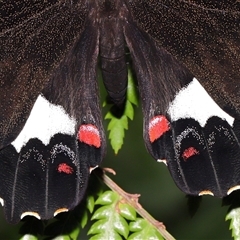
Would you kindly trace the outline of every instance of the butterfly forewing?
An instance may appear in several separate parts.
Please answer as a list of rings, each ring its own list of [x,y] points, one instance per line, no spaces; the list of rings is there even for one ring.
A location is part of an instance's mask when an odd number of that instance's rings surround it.
[[[128,5],[131,11],[134,20],[140,28],[156,40],[157,44],[162,47],[175,57],[180,62],[185,65],[200,82],[219,105],[230,114],[239,118],[240,108],[239,98],[240,93],[239,82],[240,70],[239,66],[240,56],[240,42],[239,38],[240,20],[240,3],[236,1],[180,1],[176,0],[172,1],[147,1],[142,0],[138,1],[129,1]]]
[[[1,47],[0,54],[0,105],[1,111],[0,122],[0,146],[2,147],[14,140],[21,130],[29,115],[31,109],[37,97],[49,80],[54,70],[65,57],[67,53],[78,39],[84,28],[87,14],[85,0],[77,3],[69,2],[64,4],[64,1],[10,1],[1,3],[0,14],[1,22],[0,43]]]

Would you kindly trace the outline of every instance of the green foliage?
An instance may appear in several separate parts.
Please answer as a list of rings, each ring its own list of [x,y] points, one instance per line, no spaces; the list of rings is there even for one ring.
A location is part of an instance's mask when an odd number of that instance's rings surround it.
[[[230,220],[230,225],[229,229],[232,230],[232,236],[235,240],[239,240],[240,238],[240,207],[236,208],[233,208],[226,216],[226,220]]]
[[[142,218],[138,218],[135,210],[132,206],[126,203],[124,198],[115,192],[111,191],[105,191],[96,201],[95,205],[101,205],[95,212],[92,217],[92,220],[97,220],[91,227],[88,234],[95,235],[90,238],[90,240],[101,239],[157,239],[163,239],[159,232],[149,222]]]
[[[121,235],[122,236],[126,239],[128,235],[129,231],[128,228],[128,224],[127,222],[121,214],[121,212],[119,208],[119,205],[121,205],[120,201],[120,197],[116,193],[111,191],[108,191],[104,193],[97,199],[96,204],[100,204],[103,206],[97,209],[97,210],[92,217],[92,220],[97,220],[91,227],[88,233],[88,234],[92,234],[96,235],[90,238],[91,240],[96,239],[122,239]]]
[[[163,239],[163,238],[160,234],[149,222],[144,219],[140,218],[137,218],[135,221],[130,223],[129,228],[130,231],[133,232],[129,237],[128,240],[134,240],[147,239],[156,240]]]
[[[37,236],[30,234],[26,234],[19,239],[21,240],[38,240]]]

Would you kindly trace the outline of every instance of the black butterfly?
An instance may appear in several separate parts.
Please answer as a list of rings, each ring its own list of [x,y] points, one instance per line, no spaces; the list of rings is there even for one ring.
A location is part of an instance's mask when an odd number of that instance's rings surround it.
[[[79,203],[84,195],[91,169],[99,165],[105,153],[105,139],[100,112],[97,78],[97,66],[99,62],[110,101],[120,110],[124,108],[127,82],[127,69],[125,51],[125,46],[129,48],[138,83],[144,115],[144,137],[147,148],[154,158],[166,163],[177,185],[186,193],[195,195],[210,194],[221,197],[239,188],[240,182],[239,146],[240,136],[239,120],[240,116],[240,64],[240,1],[216,1],[114,0],[9,0],[0,2],[0,188],[0,196],[7,220],[15,223],[28,214],[38,218],[46,219],[73,208]],[[226,114],[217,118],[212,112],[199,122],[197,118],[200,114],[190,115],[186,101],[182,103],[178,98],[184,92],[189,92],[194,85],[201,88],[197,79]],[[202,102],[203,98],[197,98],[197,103]],[[32,194],[38,200],[33,202]],[[190,97],[188,102],[193,101]]]

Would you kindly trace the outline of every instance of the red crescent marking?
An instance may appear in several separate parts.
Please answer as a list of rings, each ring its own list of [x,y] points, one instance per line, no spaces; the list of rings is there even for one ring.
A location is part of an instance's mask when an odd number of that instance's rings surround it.
[[[170,129],[170,125],[169,122],[166,117],[162,115],[158,115],[151,119],[149,123],[149,138],[151,143],[155,141],[155,140],[159,138],[166,132]]]
[[[62,172],[68,174],[72,174],[74,172],[73,168],[68,165],[65,163],[61,163],[60,165],[59,163],[58,169],[57,169],[60,174]]]
[[[193,147],[188,147],[190,148],[185,149],[182,155],[182,156],[185,162],[187,160],[191,157],[200,153]]]
[[[85,125],[81,125],[79,129],[78,136],[79,141],[82,142],[83,142],[91,146],[98,148],[102,145],[101,144],[100,134],[96,126],[95,126],[91,124],[87,124]]]

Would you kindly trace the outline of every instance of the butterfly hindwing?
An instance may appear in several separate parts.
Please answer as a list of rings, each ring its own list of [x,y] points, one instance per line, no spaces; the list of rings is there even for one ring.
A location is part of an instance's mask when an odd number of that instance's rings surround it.
[[[170,105],[167,114],[169,118],[157,116],[151,119],[147,130],[149,134],[147,141],[149,141],[149,150],[152,155],[161,162],[166,163],[176,183],[181,190],[188,194],[195,195],[203,195],[208,194],[220,197],[224,196],[239,188],[239,160],[240,153],[238,120],[235,120],[217,106],[197,81],[195,79],[180,91],[174,100]],[[160,120],[156,123],[157,118],[166,119],[165,121]],[[161,135],[159,129],[165,129]],[[199,100],[199,105],[195,102]]]
[[[56,23],[52,22],[51,26],[57,28],[56,31],[60,31],[61,21],[69,27],[69,33],[66,32],[66,41],[62,39],[58,51],[47,59],[48,64],[36,56],[32,57],[35,62],[39,60],[39,64],[46,64],[46,68],[39,66],[49,75],[44,75],[44,85],[32,74],[31,82],[40,83],[36,88],[39,92],[27,121],[23,128],[11,145],[6,146],[1,152],[0,173],[8,184],[8,188],[1,186],[0,196],[2,200],[6,217],[9,222],[16,223],[24,216],[31,215],[41,219],[48,219],[61,212],[67,211],[75,207],[84,196],[91,169],[99,165],[105,152],[105,139],[102,126],[96,72],[99,33],[93,23],[84,19],[85,13],[84,5],[78,2],[75,9],[70,4],[59,4],[57,0],[51,9],[58,7],[58,10],[66,11]],[[46,38],[46,44],[49,48],[53,41],[57,41],[62,38],[52,32],[52,41]],[[43,32],[47,30],[48,25],[43,23],[44,27],[39,27]],[[24,89],[24,93],[28,98],[30,89]],[[79,11],[79,15],[75,20],[73,15]],[[82,31],[83,23],[89,26]],[[44,49],[37,54],[44,55]],[[57,18],[60,13],[56,12],[56,16],[51,16]],[[51,55],[50,49],[45,49]],[[3,173],[6,169],[8,174]],[[3,112],[2,116],[7,117]],[[46,15],[48,10],[44,10]],[[42,44],[43,49],[46,45]],[[29,68],[31,64],[27,63]],[[31,83],[26,80],[27,84]]]
[[[238,170],[239,145],[233,125],[233,117],[238,118],[240,113],[239,102],[239,49],[240,44],[239,37],[239,13],[240,7],[239,3],[224,1],[219,2],[213,1],[206,3],[199,1],[182,2],[176,1],[152,1],[147,3],[143,1],[131,1],[127,4],[131,12],[133,21],[126,26],[126,39],[132,55],[139,86],[141,98],[143,102],[144,124],[144,137],[147,148],[154,158],[166,163],[177,185],[186,193],[195,195],[210,194],[221,197],[230,193],[233,189],[237,189],[239,183]],[[201,86],[198,91],[189,90],[190,94],[196,96],[195,101],[189,96],[178,105],[171,104],[181,95],[181,90],[189,87],[196,77],[211,96],[201,96]],[[225,114],[218,106],[218,110],[212,110],[210,106],[215,107],[211,98],[212,97],[225,112]],[[213,131],[214,139],[209,140],[209,131]],[[174,111],[182,113],[177,119]],[[229,169],[223,176],[223,169]],[[221,150],[224,149],[225,153],[221,155]],[[214,118],[220,113],[220,118]],[[138,45],[133,43],[138,40]],[[142,57],[139,52],[143,52]]]
[[[45,219],[51,218],[58,213],[71,209],[77,205],[84,195],[86,189],[91,167],[95,167],[101,160],[100,149],[104,149],[104,141],[102,136],[99,131],[92,133],[91,128],[85,131],[85,136],[81,142],[80,134],[77,128],[79,125],[74,118],[70,117],[64,109],[60,106],[55,105],[40,95],[34,106],[29,118],[26,124],[17,139],[1,151],[0,173],[7,185],[1,185],[0,195],[3,201],[5,214],[8,221],[14,223],[18,222],[21,218],[27,215],[32,215],[38,218]],[[94,138],[99,140],[99,145],[90,145],[92,142],[86,140],[89,134]],[[80,126],[86,126],[85,123]],[[36,125],[41,122],[40,126]],[[33,201],[36,196],[37,200]],[[89,159],[92,159],[92,163]]]

